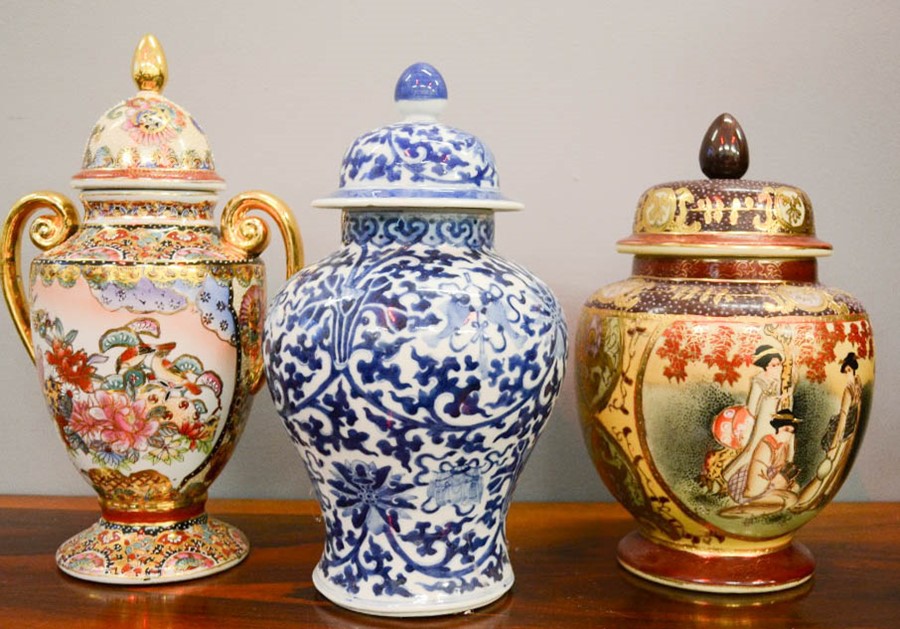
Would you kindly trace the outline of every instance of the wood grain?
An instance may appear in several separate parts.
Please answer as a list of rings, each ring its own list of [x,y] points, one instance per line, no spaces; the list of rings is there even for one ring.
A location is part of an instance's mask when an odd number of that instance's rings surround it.
[[[700,595],[657,586],[628,575],[615,564],[615,550],[618,539],[632,529],[632,520],[620,506],[611,504],[515,503],[507,521],[512,559],[518,580],[511,593],[492,605],[465,615],[423,620],[380,619],[343,611],[317,594],[309,576],[321,550],[323,529],[316,505],[310,502],[218,500],[210,502],[210,511],[243,529],[253,546],[249,559],[233,570],[201,580],[181,584],[133,587],[95,585],[69,578],[55,569],[54,550],[66,537],[91,524],[99,514],[94,499],[0,496],[0,627],[45,627],[88,628],[147,627],[155,629],[190,627],[242,628],[323,627],[468,627],[479,628],[536,627],[637,627],[641,628],[782,627],[900,628],[900,503],[832,504],[797,536],[812,550],[819,564],[813,582],[791,592],[755,597]]]

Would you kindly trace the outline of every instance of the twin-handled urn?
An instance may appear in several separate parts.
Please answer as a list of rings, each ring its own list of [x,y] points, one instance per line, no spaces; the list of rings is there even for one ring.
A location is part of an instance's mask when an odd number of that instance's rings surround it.
[[[148,35],[135,52],[134,77],[141,92],[106,113],[93,130],[75,186],[81,188],[86,218],[82,227],[70,201],[54,193],[24,197],[11,211],[3,236],[5,294],[16,325],[36,365],[49,408],[74,464],[101,496],[102,520],[62,545],[56,559],[63,572],[90,580],[125,583],[170,581],[204,576],[238,563],[249,551],[241,531],[205,515],[206,491],[233,451],[265,369],[276,406],[302,455],[323,510],[327,542],[313,579],[323,595],[348,608],[383,615],[428,615],[459,612],[492,602],[514,583],[505,537],[505,518],[518,475],[547,420],[564,378],[567,330],[558,303],[544,283],[494,251],[494,211],[522,209],[501,195],[493,155],[478,138],[436,121],[448,95],[442,76],[428,64],[411,65],[398,82],[395,97],[405,120],[361,136],[345,155],[338,191],[315,205],[343,209],[343,248],[302,271],[301,239],[287,206],[264,192],[240,195],[226,205],[219,232],[212,222],[216,191],[222,187],[205,137],[191,115],[160,95],[168,71],[158,43]],[[267,211],[280,227],[288,252],[289,284],[276,296],[264,321],[264,268],[256,258],[266,244],[265,224],[245,215],[251,208]],[[34,209],[55,211],[34,221],[31,239],[45,252],[34,261],[27,294],[19,278],[19,234]]]
[[[513,586],[504,522],[517,479],[549,416],[563,381],[568,343],[561,308],[545,284],[494,250],[494,213],[522,207],[501,194],[493,155],[477,137],[436,120],[447,99],[446,83],[432,65],[414,64],[401,75],[394,94],[404,119],[359,136],[344,155],[338,190],[313,205],[342,210],[342,248],[303,270],[300,235],[288,208],[271,194],[247,193],[228,201],[217,230],[212,215],[221,186],[204,133],[188,113],[161,95],[168,69],[157,41],[148,35],[135,53],[134,76],[140,92],[103,115],[90,136],[82,170],[73,178],[86,208],[82,226],[71,202],[54,192],[29,195],[13,206],[2,235],[4,293],[15,323],[36,367],[53,420],[74,464],[100,495],[101,521],[63,544],[56,555],[60,569],[79,578],[116,583],[164,582],[207,575],[239,563],[249,549],[242,532],[205,514],[207,489],[229,459],[263,378],[308,471],[323,513],[327,542],[312,579],[320,593],[343,607],[371,614],[413,616],[460,612],[488,604]],[[725,114],[712,125],[700,151],[707,179],[657,185],[641,196],[631,237],[619,242],[620,251],[635,254],[633,277],[595,292],[583,309],[576,342],[577,390],[586,443],[604,482],[639,521],[640,529],[620,542],[619,561],[639,576],[678,587],[719,591],[764,591],[794,586],[812,575],[812,555],[790,538],[836,494],[858,449],[870,402],[875,367],[870,327],[862,307],[848,294],[817,284],[816,260],[831,247],[815,238],[810,200],[798,187],[740,179],[749,164],[746,141],[738,123]],[[264,268],[257,257],[267,244],[266,225],[246,213],[255,208],[271,215],[286,241],[289,281],[266,309]],[[19,244],[25,221],[39,208],[53,211],[32,222],[31,240],[45,252],[33,261],[27,289],[20,280]]]
[[[241,531],[204,513],[208,489],[229,459],[242,432],[254,394],[263,382],[261,340],[265,303],[265,268],[257,257],[267,244],[266,224],[246,212],[259,208],[273,217],[285,238],[289,276],[303,265],[300,237],[289,209],[274,196],[256,192],[239,195],[227,203],[218,229],[212,218],[218,192],[225,184],[216,172],[207,138],[191,114],[161,94],[169,71],[161,48],[153,36],[146,36],[135,51],[133,73],[139,92],[103,114],[90,135],[80,172],[72,178],[84,205],[83,225],[72,202],[58,193],[40,192],[22,198],[11,210],[2,233],[4,295],[19,333],[36,367],[49,411],[74,465],[99,494],[102,516],[98,523],[63,543],[56,555],[62,571],[87,580],[115,583],[175,581],[215,573],[243,560],[249,544]],[[51,210],[32,222],[31,241],[44,252],[33,261],[26,286],[21,282],[19,254],[22,230],[33,211]]]

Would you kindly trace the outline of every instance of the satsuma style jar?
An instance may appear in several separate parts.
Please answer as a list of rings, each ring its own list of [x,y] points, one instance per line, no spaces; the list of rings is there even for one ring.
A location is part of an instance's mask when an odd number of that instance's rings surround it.
[[[261,340],[265,293],[265,268],[257,256],[266,245],[266,225],[246,212],[256,207],[272,215],[286,239],[290,274],[303,265],[299,235],[286,205],[266,193],[244,193],[228,202],[218,232],[212,218],[218,192],[225,184],[215,171],[207,139],[190,113],[161,95],[168,71],[162,49],[151,35],[140,42],[134,57],[134,78],[140,91],[102,115],[89,138],[82,169],[72,180],[84,204],[83,226],[71,201],[56,193],[31,194],[15,204],[4,226],[2,279],[6,301],[25,346],[35,363],[49,410],[74,465],[100,495],[101,521],[65,542],[57,552],[57,563],[65,573],[88,580],[116,583],[175,581],[203,576],[234,566],[248,554],[248,542],[240,530],[206,515],[207,489],[226,464],[242,432],[253,395],[263,382]],[[44,209],[54,211],[33,221],[30,238],[44,252],[32,262],[27,294],[18,275],[21,232],[32,212]]]
[[[817,283],[817,257],[828,254],[831,246],[815,238],[811,201],[803,191],[790,185],[741,179],[750,159],[742,129],[732,117],[724,113],[710,128],[701,148],[701,166],[710,179],[660,184],[646,191],[638,203],[632,236],[619,242],[619,251],[635,255],[632,278],[602,288],[588,299],[581,314],[577,339],[577,386],[585,439],[597,469],[611,492],[637,518],[640,529],[620,541],[617,558],[627,570],[654,581],[695,590],[749,592],[784,589],[809,580],[815,566],[809,551],[792,539],[795,531],[815,516],[839,489],[859,447],[871,401],[874,367],[871,327],[862,306],[850,294]]]
[[[494,251],[494,212],[522,207],[500,195],[496,168],[488,148],[472,135],[436,122],[435,117],[448,95],[442,77],[428,64],[415,64],[402,74],[394,95],[406,119],[360,136],[343,158],[339,190],[314,206],[343,209],[342,248],[296,275],[273,300],[265,326],[264,355],[270,392],[316,489],[326,528],[326,547],[312,577],[319,592],[341,606],[370,614],[408,616],[456,613],[487,604],[509,590],[513,582],[505,535],[505,517],[517,478],[550,413],[564,375],[566,330],[560,307],[547,287],[527,271]]]

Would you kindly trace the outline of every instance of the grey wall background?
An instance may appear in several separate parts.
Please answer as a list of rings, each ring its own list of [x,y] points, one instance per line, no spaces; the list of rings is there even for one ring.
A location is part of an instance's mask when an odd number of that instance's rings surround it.
[[[7,209],[20,195],[47,188],[73,194],[67,182],[76,171],[92,124],[106,109],[135,92],[130,77],[131,54],[142,33],[154,32],[166,48],[171,74],[166,94],[194,114],[208,133],[229,196],[249,188],[269,189],[291,203],[303,229],[308,261],[320,259],[339,245],[339,211],[311,210],[308,201],[335,188],[341,155],[356,134],[398,119],[391,97],[397,76],[411,61],[428,60],[443,72],[452,98],[442,120],[480,135],[495,152],[506,194],[527,203],[525,212],[497,216],[497,248],[544,279],[560,297],[573,329],[583,299],[597,287],[628,276],[631,258],[614,253],[614,242],[629,233],[635,202],[646,187],[665,180],[700,177],[696,154],[707,125],[723,110],[738,116],[752,147],[749,177],[779,180],[804,187],[814,202],[820,236],[834,244],[835,254],[820,264],[822,281],[854,292],[869,308],[877,337],[878,382],[868,432],[854,471],[838,498],[845,500],[900,500],[896,446],[896,409],[900,407],[900,233],[897,203],[900,166],[900,4],[893,2],[597,2],[593,0],[545,2],[198,2],[1,2],[0,7],[0,205]],[[0,391],[3,437],[0,441],[0,493],[91,494],[70,464],[46,412],[32,367],[8,318],[0,315]],[[210,492],[216,497],[310,498],[309,482],[267,395],[260,393],[238,452]],[[518,500],[611,500],[591,466],[581,439],[571,378],[518,486]],[[267,254],[270,296],[282,285],[283,255],[276,237]]]

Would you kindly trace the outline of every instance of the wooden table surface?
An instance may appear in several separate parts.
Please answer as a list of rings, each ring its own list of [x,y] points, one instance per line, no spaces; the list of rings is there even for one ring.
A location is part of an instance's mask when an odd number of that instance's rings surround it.
[[[624,572],[615,562],[616,542],[634,526],[626,512],[615,504],[515,503],[507,520],[511,557],[518,580],[511,593],[489,606],[464,615],[412,620],[381,619],[344,611],[317,594],[309,577],[322,548],[323,528],[314,502],[211,500],[210,512],[240,527],[252,542],[251,556],[236,568],[204,579],[168,585],[129,587],[89,584],[66,576],[55,568],[54,551],[64,539],[92,523],[100,515],[94,498],[0,497],[0,628],[64,627],[68,629],[134,627],[158,629],[204,627],[228,628],[335,627],[632,627],[636,628],[745,627],[802,627],[881,628],[900,627],[900,503],[832,504],[797,536],[812,550],[819,564],[813,581],[792,591],[762,596],[701,595],[649,584]]]

